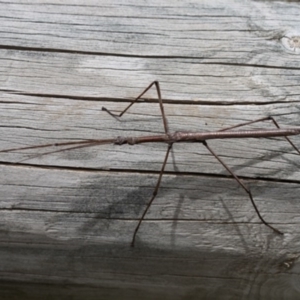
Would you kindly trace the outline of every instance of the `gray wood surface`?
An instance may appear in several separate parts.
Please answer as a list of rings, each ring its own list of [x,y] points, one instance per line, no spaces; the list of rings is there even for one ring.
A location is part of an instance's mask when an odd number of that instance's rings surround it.
[[[0,299],[70,299],[295,299],[299,298],[300,216],[300,157],[284,139],[275,138],[211,141],[210,145],[243,180],[250,189],[262,215],[274,226],[284,232],[284,236],[278,236],[260,222],[247,195],[200,143],[174,145],[158,195],[139,231],[135,248],[129,248],[135,226],[152,194],[166,150],[166,145],[156,144],[129,146],[106,145],[41,155],[45,151],[56,151],[56,147],[0,153]],[[0,38],[0,149],[4,149],[74,140],[158,134],[164,132],[155,90],[150,90],[143,101],[135,105],[118,121],[101,110],[102,105],[118,113],[154,79],[160,82],[167,116],[171,130],[210,131],[271,115],[283,126],[299,126],[300,35],[299,4],[294,2],[252,1],[103,1],[0,1]],[[247,128],[273,128],[270,121]],[[292,137],[293,142],[300,148],[300,137]]]

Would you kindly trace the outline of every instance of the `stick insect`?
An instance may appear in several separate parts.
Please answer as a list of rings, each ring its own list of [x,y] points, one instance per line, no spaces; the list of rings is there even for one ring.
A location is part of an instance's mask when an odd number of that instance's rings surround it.
[[[261,215],[250,190],[225,162],[218,156],[208,144],[206,140],[215,139],[250,138],[284,137],[295,151],[300,154],[299,150],[295,145],[287,136],[300,134],[300,127],[287,128],[282,129],[274,118],[270,116],[224,128],[218,131],[206,132],[183,132],[185,131],[170,132],[166,115],[165,115],[163,102],[161,94],[160,86],[158,81],[154,81],[119,114],[112,113],[109,109],[102,107],[102,110],[116,118],[121,118],[129,108],[139,100],[151,87],[155,86],[156,90],[164,128],[164,133],[159,135],[154,135],[135,137],[129,137],[119,136],[115,138],[105,139],[94,139],[71,142],[66,142],[51,144],[36,145],[18,148],[5,149],[0,152],[10,152],[18,150],[22,150],[39,148],[56,147],[65,147],[67,148],[46,152],[31,157],[28,159],[38,156],[69,150],[106,144],[124,145],[125,144],[133,145],[145,143],[166,143],[167,149],[157,181],[152,195],[137,224],[132,237],[131,246],[134,247],[137,234],[142,223],[158,192],[170,152],[174,143],[200,143],[209,151],[228,172],[248,195],[254,209],[261,222],[272,230],[277,234],[283,235],[283,233],[268,223]],[[233,129],[265,121],[271,121],[277,129],[245,130],[233,130]]]

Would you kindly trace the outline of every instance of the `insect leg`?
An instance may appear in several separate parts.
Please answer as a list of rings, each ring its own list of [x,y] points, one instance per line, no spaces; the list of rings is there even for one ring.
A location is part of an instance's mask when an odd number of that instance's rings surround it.
[[[208,145],[206,141],[204,141],[203,144],[208,150],[223,166],[234,178],[238,183],[245,191],[248,195],[255,210],[259,218],[262,222],[264,224],[270,228],[275,232],[278,234],[284,235],[283,234],[283,233],[269,224],[268,222],[264,220],[259,211],[254,201],[252,194],[250,190],[242,181],[227,165]]]
[[[163,122],[165,133],[169,133],[168,124],[167,119],[164,112],[164,108],[162,99],[161,94],[159,83],[158,81],[154,81],[136,98],[118,115],[113,114],[113,113],[106,108],[102,106],[102,110],[106,111],[111,115],[115,117],[117,116],[120,117],[135,103],[154,85],[155,85],[157,91],[160,108],[163,120]]]
[[[170,151],[172,147],[172,144],[169,144],[168,147],[163,164],[161,169],[157,183],[151,198],[138,223],[138,224],[135,229],[132,240],[131,245],[131,247],[134,247],[136,235],[143,220],[147,212],[155,198],[157,194],[158,190],[160,186],[161,181],[167,161],[169,154]]]

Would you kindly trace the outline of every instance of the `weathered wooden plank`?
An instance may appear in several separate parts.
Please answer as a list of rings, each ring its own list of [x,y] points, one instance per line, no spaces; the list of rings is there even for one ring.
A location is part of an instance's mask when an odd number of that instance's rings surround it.
[[[117,146],[109,145],[47,155],[24,160],[28,155],[42,153],[38,150],[0,154],[0,261],[0,298],[41,299],[46,294],[54,298],[117,299],[295,299],[299,297],[298,277],[299,271],[299,158],[285,141],[274,139],[243,140],[211,142],[212,146],[249,186],[263,216],[272,224],[285,233],[283,237],[277,236],[260,223],[246,194],[200,145],[175,145],[159,193],[138,234],[136,248],[129,247],[133,230],[152,192],[165,153],[165,145]],[[114,136],[155,134],[163,131],[155,90],[148,92],[145,103],[139,103],[119,122],[100,110],[103,105],[119,112],[153,80],[161,81],[163,98],[167,100],[166,111],[172,130],[214,130],[272,114],[282,126],[299,126],[299,55],[298,28],[300,7],[296,3],[247,1],[175,1],[171,3],[126,1],[52,1],[19,1],[0,3],[1,40],[0,45],[0,129],[1,149],[21,146],[86,138],[106,138]],[[256,126],[270,128],[270,123]],[[299,137],[292,140],[299,146]]]
[[[0,68],[4,71],[0,74],[1,90],[29,94],[72,97],[118,98],[127,98],[135,96],[154,80],[160,81],[164,99],[181,101],[188,100],[195,102],[230,103],[254,103],[291,102],[298,101],[300,74],[299,67],[293,68],[288,67],[280,68],[273,64],[269,67],[265,65],[260,66],[249,64],[228,64],[222,65],[221,63],[207,64],[201,59],[195,58],[191,59],[165,58],[145,58],[106,56],[62,53],[54,53],[31,51],[1,50]],[[147,95],[152,98],[158,98],[154,90]],[[282,48],[282,56],[286,55]],[[293,63],[297,64],[294,59]]]
[[[101,107],[105,106],[117,111],[121,111],[125,104],[103,101],[71,100],[60,98],[33,97],[20,95],[2,94],[0,100],[0,109],[3,114],[0,121],[1,149],[6,149],[38,144],[44,144],[85,139],[100,139],[121,136],[135,136],[157,134],[163,132],[163,128],[158,105],[154,103],[141,103],[131,108],[128,114],[124,116],[122,121],[117,121],[105,112],[101,111]],[[166,151],[166,144],[148,144],[131,146],[104,145],[95,147],[88,147],[66,152],[61,152],[43,156],[34,156],[49,151],[57,151],[58,148],[25,150],[14,153],[1,153],[1,162],[17,162],[30,158],[25,163],[76,168],[142,170],[159,171]],[[264,176],[270,178],[298,180],[300,175],[299,166],[300,157],[285,140],[281,138],[275,139],[246,139],[210,141],[209,143],[240,176],[257,177]],[[182,130],[203,131],[216,130],[233,125],[271,115],[281,124],[285,126],[295,126],[299,124],[298,105],[291,104],[247,105],[224,106],[220,105],[182,105],[166,104],[165,109],[172,131]],[[227,174],[227,172],[207,151],[201,144],[175,144],[166,171],[205,173],[210,174]],[[271,122],[266,122],[250,128],[274,128]],[[298,136],[292,138],[296,145],[300,145]]]
[[[2,13],[2,44],[10,46],[60,50],[82,51],[90,53],[114,54],[140,56],[162,56],[197,57],[206,59],[212,62],[235,62],[266,65],[266,60],[282,66],[282,40],[287,36],[296,34],[299,23],[298,15],[299,7],[296,3],[269,2],[259,1],[228,1],[224,2],[216,1],[172,1],[172,5],[157,0],[141,4],[133,0],[124,2],[120,1],[65,1],[34,1],[2,2],[0,9]],[[287,55],[286,58],[291,68],[296,63],[293,57]],[[289,46],[292,54],[294,47]]]
[[[3,229],[17,230],[20,226],[26,231],[48,235],[58,239],[81,238],[91,235],[93,239],[101,239],[103,233],[104,241],[108,238],[117,243],[130,241],[134,227],[151,195],[158,175],[137,174],[133,173],[115,173],[99,171],[66,170],[18,166],[3,166],[1,172],[1,219],[6,221]],[[220,243],[220,239],[215,239],[215,235],[219,231],[223,232],[228,225],[228,233],[221,239],[236,235],[236,231],[231,229],[239,224],[247,231],[243,223],[253,223],[260,228],[262,234],[270,231],[260,223],[247,196],[241,188],[230,179],[215,179],[204,176],[178,175],[166,175],[159,194],[146,219],[157,220],[158,228],[164,227],[165,221],[171,220],[175,229],[181,221],[191,222],[187,229],[191,234],[175,235],[175,239],[192,237],[193,230],[201,232],[201,243],[205,237],[211,240],[210,247],[214,244],[218,247],[227,247],[224,242]],[[295,233],[298,229],[294,225],[298,222],[299,211],[297,203],[299,184],[283,183],[254,180],[249,180],[249,185],[258,205],[263,213],[270,222],[291,227],[287,230]],[[168,242],[156,235],[148,241],[141,232],[141,239],[146,243],[157,245]],[[208,230],[210,223],[217,228],[214,235]],[[238,245],[234,242],[236,251],[238,251]],[[151,236],[152,230],[145,234]],[[165,227],[166,231],[170,230],[169,226]],[[68,236],[70,230],[72,236]],[[227,240],[229,244],[233,241]],[[194,237],[198,239],[198,234]]]
[[[7,254],[5,262],[6,270],[12,254],[18,259],[19,265],[25,260],[31,266],[44,266],[42,275],[38,269],[33,271],[24,279],[31,282],[46,279],[54,283],[65,283],[55,287],[48,286],[47,290],[42,284],[42,290],[48,295],[59,289],[59,295],[72,295],[76,290],[84,292],[86,296],[102,295],[106,290],[106,297],[116,296],[118,300],[123,294],[125,299],[133,295],[147,298],[149,294],[159,298],[174,299],[181,299],[185,297],[208,297],[215,296],[216,299],[224,299],[223,295],[233,294],[240,298],[244,297],[245,290],[251,289],[252,293],[273,295],[279,299],[286,295],[290,298],[297,295],[297,291],[289,287],[286,279],[291,276],[296,279],[294,275],[283,273],[276,273],[280,270],[289,271],[282,268],[282,264],[288,261],[287,257],[276,257],[268,261],[261,257],[262,250],[260,249],[260,259],[249,254],[246,260],[244,255],[237,255],[233,253],[213,252],[208,256],[206,252],[184,251],[172,251],[167,253],[169,257],[166,261],[166,252],[160,249],[152,249],[150,255],[145,255],[145,251],[137,251],[117,245],[104,247],[99,245],[75,243],[71,242],[58,244],[48,240],[49,244],[24,243],[22,252],[12,243],[7,243],[3,248]],[[9,292],[26,300],[26,289],[21,285],[15,284],[15,290]],[[68,278],[72,274],[74,282],[86,283],[77,287],[69,283]],[[273,263],[273,279],[270,283],[267,269]],[[279,292],[270,291],[270,286],[281,284]],[[115,265],[114,270],[105,273],[108,265]],[[39,294],[40,288],[36,284],[35,291],[29,294]],[[6,284],[1,283],[6,289],[1,289],[0,294],[8,290]],[[106,283],[103,288],[99,290],[99,282]],[[67,254],[68,260],[68,268],[64,267]],[[12,272],[5,273],[7,278],[12,277]],[[32,240],[32,236],[26,234],[26,240]],[[16,274],[19,278],[24,280],[23,274]],[[193,273],[189,275],[188,268],[193,268]],[[252,287],[247,286],[248,281],[252,281]],[[117,274],[118,266],[123,272]],[[135,261],[137,268],[131,266]],[[53,258],[49,262],[49,253]],[[110,259],[105,258],[110,252]],[[115,286],[117,277],[119,284]],[[213,275],[218,273],[218,278]],[[123,293],[125,288],[128,293]],[[15,238],[19,235],[11,235]],[[140,286],[144,286],[142,292]],[[227,266],[232,265],[230,270]],[[256,270],[252,269],[255,264]],[[19,240],[25,239],[21,236]],[[183,270],[181,275],[179,270]],[[143,275],[144,271],[148,275]],[[236,289],[237,285],[241,289]]]
[[[124,184],[124,174],[53,169],[19,166],[9,167],[1,166],[1,206],[0,213],[2,222],[0,239],[1,249],[1,279],[22,280],[18,272],[24,272],[22,265],[26,261],[26,281],[32,283],[44,281],[60,284],[67,277],[69,282],[95,287],[101,282],[104,286],[126,290],[136,287],[136,293],[140,293],[163,282],[168,287],[158,291],[156,295],[170,297],[170,289],[175,288],[180,296],[187,294],[205,296],[211,289],[217,295],[225,289],[228,294],[236,293],[241,297],[251,282],[256,282],[251,293],[262,295],[274,284],[287,280],[290,269],[298,259],[297,253],[299,246],[299,225],[298,184],[271,182],[249,181],[254,195],[258,194],[257,201],[265,217],[286,233],[283,237],[273,234],[258,221],[247,198],[240,196],[240,189],[230,186],[227,179],[218,180],[217,184],[208,178],[200,176],[195,184],[192,176],[181,176],[167,175],[160,193],[139,233],[136,248],[128,247],[138,217],[155,181],[154,176],[129,174],[130,184]],[[280,291],[287,289],[292,296],[297,292],[297,288],[285,283]],[[226,286],[242,286],[237,290],[227,290]],[[216,290],[212,287],[216,284],[221,287]],[[273,298],[281,299],[282,293]],[[196,284],[199,289],[192,289]]]

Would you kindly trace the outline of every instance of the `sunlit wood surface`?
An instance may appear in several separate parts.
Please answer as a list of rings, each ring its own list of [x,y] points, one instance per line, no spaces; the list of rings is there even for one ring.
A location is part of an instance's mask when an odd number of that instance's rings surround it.
[[[159,192],[137,235],[135,248],[130,247],[132,235],[155,186],[167,146],[163,144],[153,144],[130,146],[107,145],[39,155],[48,151],[56,151],[57,147],[0,153],[0,299],[7,299],[96,299],[227,299],[294,300],[300,297],[299,263],[300,251],[300,157],[283,138],[210,141],[210,145],[249,187],[263,217],[285,234],[278,236],[260,222],[247,195],[201,144],[175,144],[171,153]],[[101,110],[102,106],[119,113],[155,79],[160,83],[170,130],[210,131],[272,115],[283,126],[299,126],[300,62],[299,4],[295,2],[251,1],[82,1],[53,1],[17,1],[0,3],[0,92],[0,150],[35,145],[77,140],[158,134],[164,131],[155,89],[149,90],[143,101],[133,106],[119,121]],[[246,128],[273,128],[271,121]],[[292,137],[293,142],[300,148],[300,137]]]

